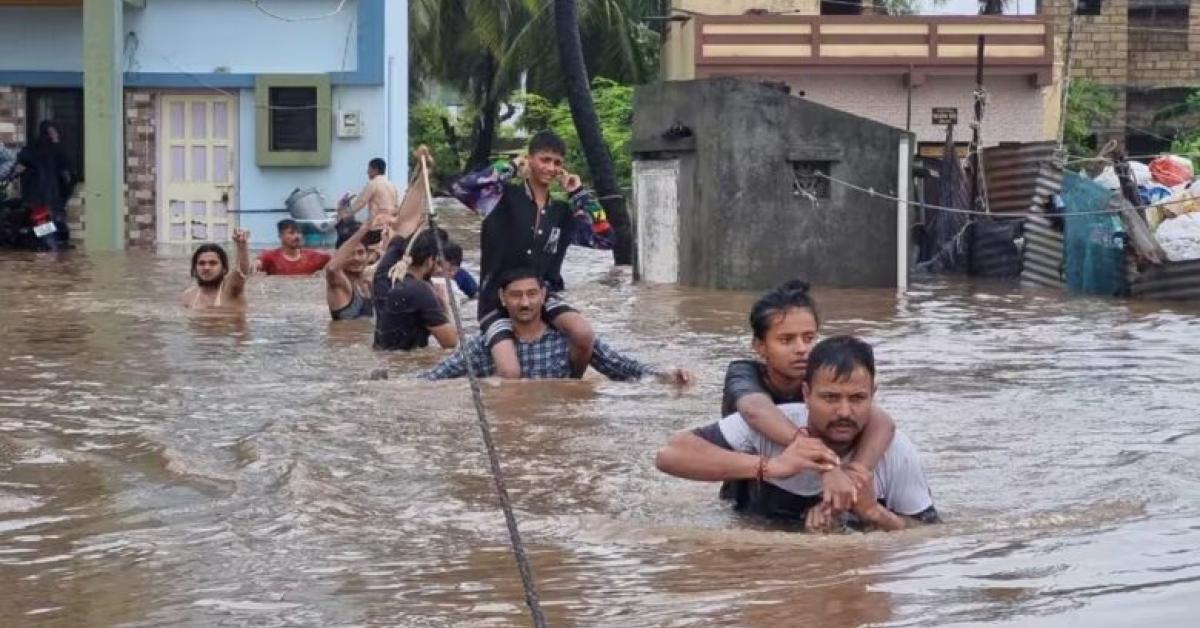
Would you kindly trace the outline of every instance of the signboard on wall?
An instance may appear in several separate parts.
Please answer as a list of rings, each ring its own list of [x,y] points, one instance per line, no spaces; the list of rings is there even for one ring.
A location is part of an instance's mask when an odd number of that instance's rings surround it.
[[[958,110],[954,107],[934,107],[932,110],[932,124],[941,126],[958,124]]]

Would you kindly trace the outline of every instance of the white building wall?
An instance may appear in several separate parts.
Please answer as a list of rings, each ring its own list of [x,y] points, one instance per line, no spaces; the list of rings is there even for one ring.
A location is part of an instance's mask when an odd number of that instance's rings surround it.
[[[906,120],[907,90],[899,76],[880,76],[830,75],[802,77],[789,80],[794,93],[804,92],[809,100],[904,129]],[[1045,103],[1044,94],[1049,88],[1032,88],[1027,77],[986,77],[985,86],[989,98],[985,112],[982,132],[985,145],[997,144],[1000,140],[1015,142],[1050,140],[1043,123]],[[925,84],[913,88],[912,127],[918,142],[942,142],[945,138],[945,127],[931,124],[932,107],[958,107],[959,124],[956,128],[956,140],[969,140],[973,108],[974,77],[928,76]]]
[[[126,6],[124,11],[125,29],[124,70],[132,72],[177,73],[292,73],[352,70],[356,67],[356,0],[348,0],[339,13],[323,19],[288,22],[265,15],[247,0],[150,0],[143,9]],[[78,8],[0,7],[0,70],[82,71],[82,11]],[[285,2],[267,2],[261,5],[282,16],[321,16],[336,8],[338,0],[289,0]],[[408,4],[392,1],[387,4]]]

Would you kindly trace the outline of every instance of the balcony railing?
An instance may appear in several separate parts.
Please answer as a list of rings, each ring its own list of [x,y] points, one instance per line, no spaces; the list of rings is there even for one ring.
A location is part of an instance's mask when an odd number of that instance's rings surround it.
[[[926,16],[696,16],[695,66],[698,77],[733,74],[908,73],[919,79],[926,74],[973,74],[977,55],[977,37],[985,35],[984,65],[987,74],[1028,74],[1037,85],[1050,84],[1054,59],[1054,29],[1049,19],[1038,17]]]

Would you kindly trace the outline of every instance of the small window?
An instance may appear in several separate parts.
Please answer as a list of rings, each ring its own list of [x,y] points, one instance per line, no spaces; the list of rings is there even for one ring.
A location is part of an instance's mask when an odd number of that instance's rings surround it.
[[[1143,6],[1131,6],[1128,11],[1128,49],[1132,52],[1182,52],[1188,50],[1188,38],[1189,8],[1185,3],[1181,6],[1168,6],[1160,7],[1154,4]]]
[[[832,161],[791,161],[791,165],[793,178],[792,185],[793,196],[811,199],[826,199],[830,197],[830,182],[827,177],[831,174]]]
[[[77,177],[81,179],[84,168],[83,139],[83,89],[32,89],[27,90],[26,133],[26,143],[32,146],[37,140],[39,127],[43,121],[48,120],[53,122],[58,130],[62,147],[70,159]]]
[[[256,106],[256,129],[257,163],[261,166],[326,166],[329,162],[331,130],[330,85],[328,75],[261,75],[256,78],[255,98]]]
[[[313,87],[270,87],[268,99],[270,107],[269,118],[269,142],[271,151],[287,151],[310,152],[318,150],[317,133],[317,89]]]

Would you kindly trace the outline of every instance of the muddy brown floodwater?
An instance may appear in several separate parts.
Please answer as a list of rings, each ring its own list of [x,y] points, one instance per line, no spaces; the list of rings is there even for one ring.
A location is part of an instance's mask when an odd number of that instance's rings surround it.
[[[900,533],[818,537],[748,527],[716,500],[716,486],[669,478],[653,470],[653,452],[671,432],[715,418],[724,364],[748,353],[747,311],[754,295],[636,284],[609,269],[606,254],[573,249],[566,271],[570,297],[614,344],[655,363],[686,365],[700,376],[690,391],[601,380],[487,385],[486,397],[549,621],[555,626],[1195,626],[1200,582],[1200,307],[1073,298],[1006,285],[943,280],[920,283],[901,299],[890,290],[817,290],[828,332],[854,332],[878,344],[882,403],[918,445],[945,525]],[[187,250],[53,257],[0,253],[0,619],[3,626],[527,626],[529,622],[464,381],[418,384],[410,376],[435,362],[438,352],[387,356],[370,350],[370,322],[330,324],[319,278],[254,278],[249,287],[250,313],[241,321],[188,317],[175,306],[187,278]],[[391,381],[367,381],[370,371],[385,365]],[[459,218],[455,230],[473,243],[469,220]]]

